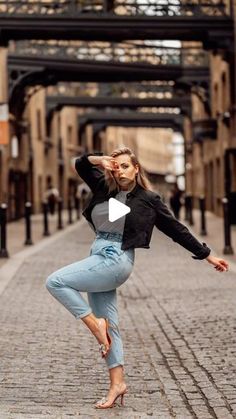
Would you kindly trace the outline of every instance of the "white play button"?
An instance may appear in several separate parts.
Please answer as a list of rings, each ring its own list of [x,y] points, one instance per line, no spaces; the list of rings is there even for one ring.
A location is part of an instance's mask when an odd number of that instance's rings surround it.
[[[110,222],[113,222],[122,217],[130,212],[130,207],[129,207],[126,205],[113,198],[110,198],[109,201],[109,215],[108,217]]]

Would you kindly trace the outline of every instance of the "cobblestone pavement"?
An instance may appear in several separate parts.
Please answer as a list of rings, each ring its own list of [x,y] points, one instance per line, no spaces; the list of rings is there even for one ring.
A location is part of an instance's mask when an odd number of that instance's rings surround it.
[[[223,419],[236,418],[236,347],[235,343],[236,317],[235,301],[236,291],[236,265],[232,264],[231,270],[223,274],[217,272],[205,261],[196,261],[191,258],[191,254],[155,229],[150,250],[137,249],[134,271],[126,283],[118,289],[120,316],[120,327],[124,342],[126,363],[125,371],[129,391],[124,408],[117,407],[104,411],[94,410],[94,403],[106,393],[109,383],[106,367],[99,354],[96,341],[88,332],[82,321],[78,321],[47,292],[44,279],[55,269],[87,256],[94,235],[85,222],[66,231],[52,243],[45,244],[44,248],[26,259],[0,296],[1,339],[0,350],[1,361],[0,380],[0,419],[85,418],[158,418],[162,419],[215,418]]]

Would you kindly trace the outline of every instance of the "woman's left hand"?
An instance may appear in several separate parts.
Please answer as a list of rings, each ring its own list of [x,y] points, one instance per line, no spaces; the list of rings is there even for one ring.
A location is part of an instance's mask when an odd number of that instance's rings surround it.
[[[206,259],[210,264],[213,264],[215,269],[220,272],[228,271],[229,267],[229,266],[228,262],[223,259],[209,255]]]

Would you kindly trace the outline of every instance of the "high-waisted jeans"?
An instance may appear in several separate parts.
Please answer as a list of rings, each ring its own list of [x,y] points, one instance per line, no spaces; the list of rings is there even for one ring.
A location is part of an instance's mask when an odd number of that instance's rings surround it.
[[[122,236],[117,233],[98,232],[90,250],[90,256],[80,261],[73,263],[58,270],[53,273],[47,278],[46,286],[49,292],[73,314],[76,318],[82,318],[93,312],[96,317],[102,317],[107,318],[112,327],[108,328],[112,339],[111,349],[105,359],[109,369],[124,364],[123,347],[118,325],[117,296],[116,289],[126,281],[131,274],[134,262],[135,253],[133,248],[126,250],[121,250],[122,240]],[[89,305],[80,293],[80,292],[87,292]]]

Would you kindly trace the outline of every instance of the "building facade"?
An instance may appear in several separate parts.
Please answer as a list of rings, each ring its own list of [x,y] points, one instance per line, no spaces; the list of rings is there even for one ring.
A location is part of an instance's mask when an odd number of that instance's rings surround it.
[[[223,216],[223,211],[222,198],[228,197],[230,202],[231,212],[236,209],[236,138],[235,115],[235,94],[234,71],[235,65],[230,56],[225,57],[224,55],[210,53],[210,75],[208,109],[197,93],[192,95],[192,121],[186,121],[184,130],[185,134],[186,148],[186,187],[188,194],[192,196],[195,206],[198,207],[198,201],[200,197],[205,197],[206,201],[206,209],[219,216]],[[231,218],[231,222],[236,222],[236,220]]]

